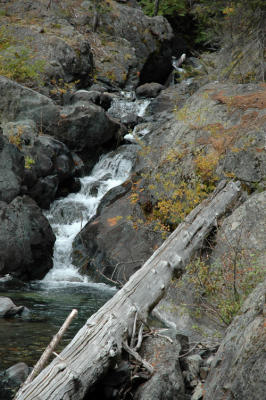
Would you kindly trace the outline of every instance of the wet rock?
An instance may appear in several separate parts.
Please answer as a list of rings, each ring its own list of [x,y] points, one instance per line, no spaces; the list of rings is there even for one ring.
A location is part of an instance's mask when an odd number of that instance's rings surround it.
[[[132,129],[138,124],[142,122],[143,119],[136,114],[132,113],[131,113],[121,118],[122,125],[123,123],[127,128]]]
[[[25,281],[35,279],[42,279],[52,266],[53,245],[55,240],[55,237],[49,224],[46,218],[42,215],[41,211],[35,202],[27,196],[17,197],[9,204],[1,203],[0,208],[0,216],[1,220],[0,229],[0,274],[10,274]]]
[[[164,86],[160,84],[155,82],[150,82],[152,83],[147,83],[140,86],[136,89],[136,92],[137,96],[142,97],[153,98],[157,97],[162,90],[166,88]]]
[[[259,400],[264,397],[266,380],[265,379],[265,354],[264,347],[266,338],[265,323],[263,312],[265,305],[266,281],[258,286],[245,301],[238,316],[234,320],[227,330],[226,335],[219,348],[211,367],[210,373],[204,386],[204,399],[209,400],[225,400],[235,398],[249,400]]]
[[[0,201],[9,202],[13,200],[20,192],[24,174],[24,158],[22,154],[17,147],[8,142],[8,140],[0,133]]]
[[[26,379],[32,370],[25,363],[21,362],[12,366],[6,370],[0,373],[0,398],[4,400],[12,400],[19,387]]]
[[[16,306],[10,298],[0,296],[0,317],[9,317],[14,316],[18,314],[20,315],[23,311],[24,307],[22,306]]]
[[[112,96],[110,94],[95,90],[88,90],[90,91],[84,90],[78,90],[77,92],[73,93],[73,94],[70,99],[71,104],[73,104],[77,102],[83,102],[81,101],[90,102],[102,107],[104,110],[108,110],[108,109],[111,105],[112,100]]]

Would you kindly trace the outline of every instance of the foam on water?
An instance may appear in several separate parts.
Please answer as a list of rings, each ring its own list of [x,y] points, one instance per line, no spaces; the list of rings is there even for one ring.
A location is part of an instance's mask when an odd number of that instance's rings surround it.
[[[129,114],[135,114],[140,117],[143,117],[147,108],[150,103],[150,99],[138,99],[132,98],[132,92],[121,92],[122,97],[120,98],[114,98],[114,99],[111,106],[108,110],[108,114],[118,118],[122,118],[128,115]]]
[[[91,285],[87,277],[80,275],[76,267],[72,264],[71,260],[72,244],[75,237],[85,225],[95,214],[101,199],[110,189],[123,183],[128,177],[131,171],[132,165],[131,161],[125,158],[120,153],[113,156],[107,155],[103,156],[95,166],[90,176],[85,177],[80,179],[81,183],[81,189],[79,193],[71,194],[63,199],[56,200],[47,212],[46,216],[50,223],[56,236],[53,259],[54,264],[52,269],[48,273],[43,280],[42,283],[52,288],[58,285],[75,284],[75,283]]]

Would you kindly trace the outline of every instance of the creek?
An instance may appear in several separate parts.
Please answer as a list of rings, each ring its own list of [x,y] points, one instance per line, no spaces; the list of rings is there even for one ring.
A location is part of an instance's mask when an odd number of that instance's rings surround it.
[[[60,352],[73,337],[89,317],[114,295],[116,288],[102,283],[91,282],[88,277],[82,276],[71,262],[72,243],[75,237],[84,226],[95,214],[102,198],[110,189],[123,183],[130,175],[132,163],[119,149],[101,157],[89,176],[81,178],[81,190],[64,198],[56,200],[45,214],[51,225],[56,236],[56,240],[54,248],[53,267],[42,281],[31,282],[26,284],[14,281],[7,276],[0,279],[0,296],[10,297],[16,305],[26,306],[29,310],[20,317],[0,319],[0,370],[4,370],[14,364],[23,361],[30,366],[34,365],[52,338],[57,332],[67,316],[74,307],[78,310],[78,315],[71,324],[56,351]],[[110,112],[112,116],[123,116],[133,112],[142,117],[149,102],[148,100],[136,100],[132,92],[122,92],[120,97],[113,102]]]

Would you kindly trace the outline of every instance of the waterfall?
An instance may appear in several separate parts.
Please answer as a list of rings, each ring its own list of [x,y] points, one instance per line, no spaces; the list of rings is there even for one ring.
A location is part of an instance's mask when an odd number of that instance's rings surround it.
[[[53,259],[54,264],[52,269],[48,273],[43,280],[43,283],[68,282],[77,282],[84,283],[88,282],[88,278],[80,275],[77,269],[71,262],[72,243],[76,235],[95,214],[101,199],[110,189],[123,183],[128,177],[132,168],[132,162],[124,157],[123,154],[113,152],[101,157],[89,176],[80,179],[81,183],[81,190],[77,193],[69,195],[65,198],[57,200],[53,203],[46,215],[56,236]]]

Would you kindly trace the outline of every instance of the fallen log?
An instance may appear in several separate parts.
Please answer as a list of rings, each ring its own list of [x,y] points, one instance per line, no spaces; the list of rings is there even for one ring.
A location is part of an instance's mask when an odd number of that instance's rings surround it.
[[[97,380],[106,372],[109,367],[121,353],[125,345],[132,335],[136,321],[136,313],[138,319],[145,322],[149,313],[163,296],[173,275],[181,276],[186,264],[201,246],[204,240],[217,224],[217,220],[229,209],[234,205],[241,192],[239,183],[232,182],[226,183],[222,182],[211,196],[194,209],[153,255],[129,280],[100,310],[90,317],[86,323],[79,331],[68,346],[30,383],[22,388],[18,393],[14,400],[57,400],[62,399],[81,400]]]

